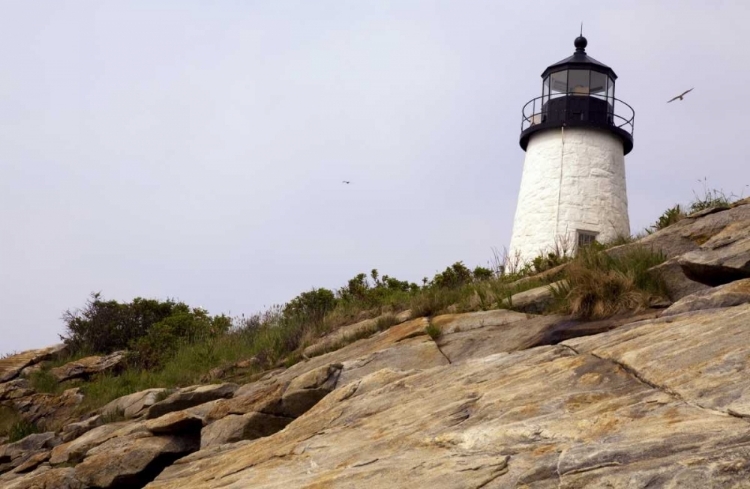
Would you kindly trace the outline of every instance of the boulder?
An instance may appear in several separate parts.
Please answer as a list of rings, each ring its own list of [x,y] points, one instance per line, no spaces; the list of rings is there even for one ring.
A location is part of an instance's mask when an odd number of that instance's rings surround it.
[[[48,432],[46,433],[32,434],[16,442],[6,445],[0,446],[0,473],[6,472],[20,466],[33,457],[43,453],[47,453],[61,442],[54,432]]]
[[[42,466],[32,472],[3,485],[3,489],[86,489],[89,488],[76,478],[73,468],[62,468],[50,469],[49,467]]]
[[[258,412],[249,412],[242,415],[229,415],[204,427],[201,433],[201,449],[217,446],[228,443],[233,443],[243,440],[252,440],[263,437],[269,436],[285,428],[294,419],[286,417]]]
[[[60,382],[78,378],[87,378],[93,375],[106,372],[115,371],[122,367],[125,357],[125,351],[118,351],[105,356],[92,356],[83,358],[66,364],[60,367],[54,368],[50,370],[50,374]]]
[[[103,443],[116,436],[121,429],[130,424],[126,422],[115,423],[107,424],[94,428],[77,438],[53,448],[50,460],[51,464],[56,465],[66,463],[77,463],[81,461],[89,450]]]
[[[149,436],[141,433],[112,439],[89,451],[85,460],[75,467],[75,477],[86,485],[99,488],[122,487],[142,487],[178,458],[197,450],[199,446],[198,437],[156,436]]]
[[[664,311],[662,316],[669,316],[698,310],[731,307],[747,303],[750,303],[750,279],[744,279],[713,288],[707,288],[685,297],[674,304]]]
[[[185,411],[172,412],[158,418],[147,421],[144,426],[149,431],[155,435],[169,435],[173,434],[178,435],[198,434],[203,426],[203,422],[202,418]]]
[[[618,256],[634,248],[647,248],[664,254],[667,259],[673,258],[695,250],[733,223],[750,222],[750,204],[742,204],[736,206],[703,216],[692,216],[684,219],[664,229],[655,232],[635,242],[611,248],[606,252],[612,256]]]
[[[101,413],[112,415],[110,414],[121,413],[127,419],[131,419],[138,416],[164,396],[168,389],[162,388],[153,388],[142,391],[121,397],[112,401],[103,407]]]
[[[341,327],[328,334],[304,350],[304,354],[310,357],[322,354],[334,349],[338,346],[351,342],[354,338],[361,338],[370,336],[378,332],[378,322],[387,317],[384,315],[372,319],[368,319],[349,325]],[[411,311],[404,311],[392,317],[395,324],[400,324],[405,322],[411,318]]]
[[[335,363],[308,372],[294,379],[286,389],[278,405],[266,407],[266,411],[273,410],[272,414],[278,415],[289,418],[295,418],[302,415],[329,393],[334,390],[341,374],[344,365]]]
[[[152,419],[157,418],[170,412],[183,410],[218,399],[231,398],[239,386],[235,384],[225,383],[226,384],[203,385],[199,385],[182,388],[173,393],[165,399],[150,406],[146,413],[146,419]]]
[[[61,437],[62,441],[66,443],[75,439],[81,436],[87,432],[104,424],[104,418],[100,415],[95,415],[85,420],[78,422],[66,424],[62,430]]]
[[[648,272],[656,274],[662,279],[666,288],[667,295],[672,302],[676,301],[691,294],[711,288],[699,282],[694,281],[687,277],[679,263],[679,258],[672,258],[656,266],[650,268]]]
[[[564,280],[553,284],[539,287],[515,294],[511,296],[510,305],[513,310],[533,314],[539,314],[545,312],[554,301],[552,287],[558,287],[564,284]]]
[[[679,259],[679,263],[688,278],[709,285],[715,286],[750,277],[750,222],[742,221],[730,225],[707,241],[697,250],[682,255]]]
[[[83,396],[79,388],[66,389],[61,395],[45,394],[34,394],[13,400],[11,405],[28,421],[37,424],[40,428],[47,429],[54,429],[70,421],[76,414],[78,407],[83,400]]]
[[[62,356],[66,351],[65,345],[61,344],[50,347],[41,349],[32,350],[8,356],[0,359],[0,383],[6,382],[13,379],[19,375],[22,370],[28,366],[37,364],[37,363]]]
[[[28,396],[33,394],[33,390],[26,379],[16,379],[2,384],[0,384],[0,401],[5,401],[17,399]]]

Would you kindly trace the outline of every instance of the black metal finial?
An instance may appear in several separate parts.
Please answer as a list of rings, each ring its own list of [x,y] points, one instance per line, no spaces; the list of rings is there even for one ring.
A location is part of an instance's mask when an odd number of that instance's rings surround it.
[[[574,46],[576,47],[576,52],[579,52],[584,53],[587,45],[587,39],[581,35],[580,36],[576,38],[574,42]]]

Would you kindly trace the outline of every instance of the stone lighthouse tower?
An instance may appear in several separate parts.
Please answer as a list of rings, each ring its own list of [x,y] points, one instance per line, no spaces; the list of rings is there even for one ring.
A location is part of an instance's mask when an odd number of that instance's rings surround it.
[[[595,241],[606,242],[630,233],[626,187],[624,158],[633,148],[634,111],[628,104],[615,98],[615,82],[617,77],[613,69],[588,56],[586,52],[587,40],[581,36],[574,40],[575,51],[573,55],[546,68],[542,75],[542,95],[529,101],[523,108],[520,145],[526,152],[510,247],[511,258],[518,257],[527,262],[542,253],[547,253],[562,245],[571,251]]]

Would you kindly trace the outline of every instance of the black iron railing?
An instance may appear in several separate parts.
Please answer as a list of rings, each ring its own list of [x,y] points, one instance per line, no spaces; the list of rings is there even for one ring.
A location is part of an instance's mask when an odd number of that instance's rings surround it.
[[[522,133],[532,128],[557,127],[566,125],[575,126],[584,126],[589,125],[615,129],[626,133],[631,141],[634,133],[634,111],[632,107],[623,101],[612,97],[602,97],[591,95],[569,94],[554,95],[550,96],[538,97],[529,101],[522,109],[522,122],[521,129]]]

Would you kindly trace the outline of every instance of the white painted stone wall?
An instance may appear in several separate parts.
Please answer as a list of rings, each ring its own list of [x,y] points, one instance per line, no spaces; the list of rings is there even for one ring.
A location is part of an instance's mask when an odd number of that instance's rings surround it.
[[[597,240],[604,242],[630,234],[627,200],[623,145],[621,140],[608,131],[591,128],[566,128],[542,131],[531,136],[527,148],[509,252],[511,257],[519,255],[523,261],[528,261],[542,253],[551,251],[559,239],[567,242],[574,249],[577,229],[598,232]]]

